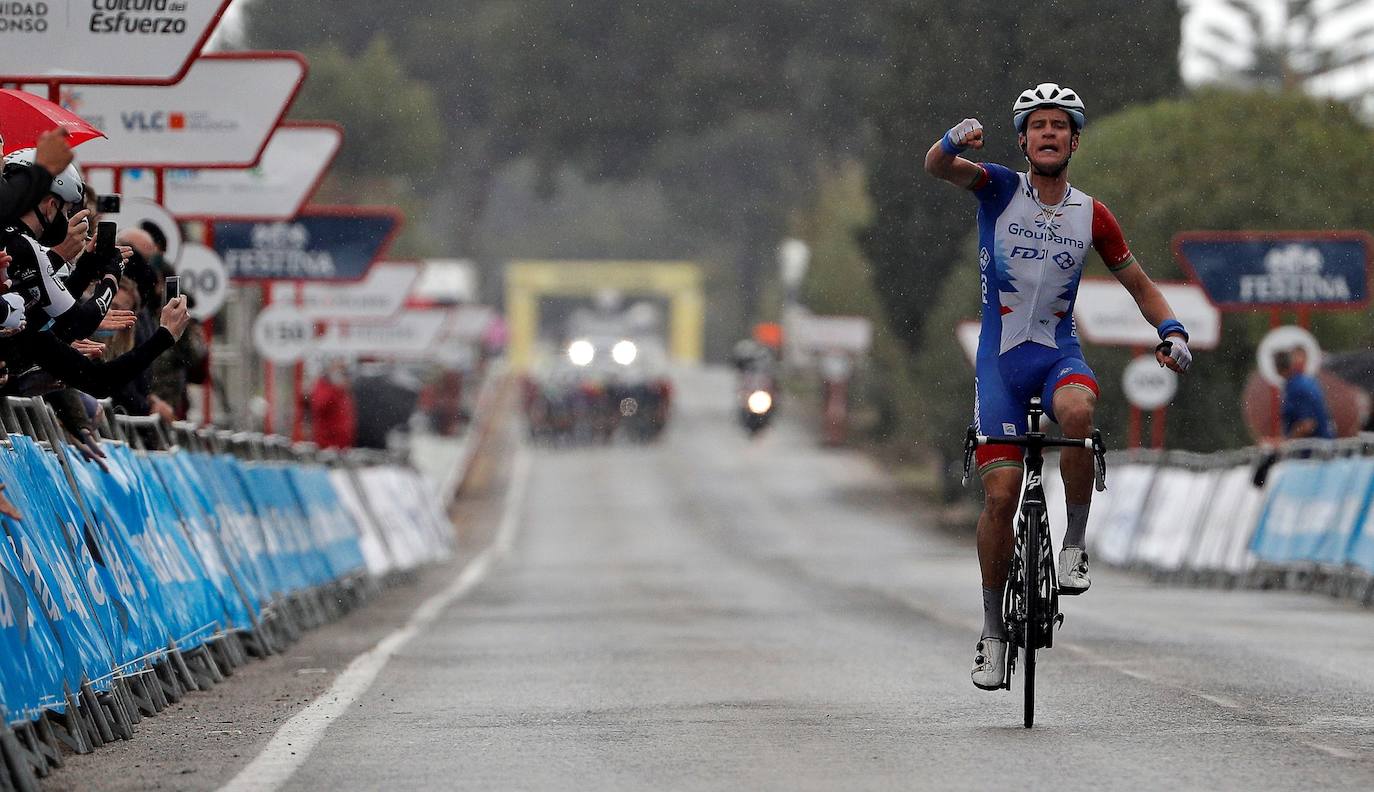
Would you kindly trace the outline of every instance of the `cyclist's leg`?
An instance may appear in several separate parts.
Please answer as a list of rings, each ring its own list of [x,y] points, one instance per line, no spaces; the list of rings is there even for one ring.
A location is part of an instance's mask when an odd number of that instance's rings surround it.
[[[984,503],[977,525],[977,546],[982,580],[984,607],[984,636],[1004,638],[1005,628],[1001,613],[1002,595],[1014,546],[1013,522],[1019,498],[1023,466],[1021,449],[1011,446],[990,445],[977,449],[975,456],[984,491]],[[999,359],[979,361],[976,379],[975,423],[981,435],[1015,435],[1025,431],[1025,399],[1019,401],[1003,376]]]
[[[1060,558],[1060,587],[1067,593],[1080,593],[1088,588],[1086,555],[1082,551],[1085,546],[1085,535],[1092,494],[1093,463],[1092,452],[1086,449],[1064,449],[1061,453],[1060,467],[1065,489],[1067,527]],[[1095,377],[1082,357],[1068,357],[1059,361],[1045,384],[1046,403],[1052,405],[1052,415],[1066,437],[1087,438],[1092,432],[1098,387]]]

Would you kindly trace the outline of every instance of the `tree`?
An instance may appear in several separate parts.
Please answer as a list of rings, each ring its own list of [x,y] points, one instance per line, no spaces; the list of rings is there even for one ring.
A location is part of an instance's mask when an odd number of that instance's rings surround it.
[[[1189,17],[1196,17],[1199,23],[1188,27],[1195,32],[1184,41],[1182,56],[1197,77],[1232,87],[1301,90],[1369,104],[1374,87],[1364,75],[1374,58],[1369,46],[1374,43],[1374,25],[1369,22],[1365,0],[1192,0],[1185,3]]]
[[[333,43],[307,50],[311,77],[290,112],[296,118],[337,120],[345,127],[345,139],[334,168],[354,177],[404,177],[418,181],[432,179],[440,159],[443,137],[433,87],[407,76],[388,37],[379,34],[354,58]]]
[[[724,282],[715,285],[739,307],[722,311],[753,319],[764,287],[761,266],[784,231],[789,211],[805,202],[815,162],[855,151],[861,138],[860,85],[883,27],[870,12],[836,0],[768,0],[742,5],[732,0],[702,0],[689,4],[652,0],[631,4],[608,0],[472,0],[452,3],[423,0],[399,1],[378,17],[367,7],[314,0],[259,0],[252,7],[246,38],[256,46],[301,47],[324,41],[346,49],[359,47],[378,30],[393,38],[406,72],[434,87],[448,139],[445,173],[453,205],[448,235],[456,247],[471,255],[493,180],[508,163],[524,159],[536,163],[546,195],[556,188],[568,166],[590,179],[630,184],[645,178],[660,183],[674,213],[701,241],[701,252],[724,258]]]
[[[811,261],[801,288],[801,302],[815,314],[859,315],[870,319],[874,330],[872,347],[857,376],[857,387],[851,394],[857,413],[872,415],[872,439],[903,455],[911,450],[910,441],[925,407],[916,400],[917,389],[911,379],[911,357],[889,328],[875,285],[871,266],[857,246],[855,232],[872,221],[872,203],[866,189],[866,175],[861,163],[852,160],[821,169],[812,205],[796,213],[792,226],[793,233],[810,245]]]

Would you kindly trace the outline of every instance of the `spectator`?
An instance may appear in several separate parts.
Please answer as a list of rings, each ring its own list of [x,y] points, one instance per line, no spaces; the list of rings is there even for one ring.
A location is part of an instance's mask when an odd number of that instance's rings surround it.
[[[1307,373],[1307,354],[1302,346],[1274,353],[1274,361],[1277,371],[1285,379],[1281,416],[1284,437],[1290,439],[1312,437],[1331,439],[1335,437],[1334,427],[1322,389],[1315,377]]]
[[[7,273],[12,282],[9,290],[23,302],[29,334],[46,328],[63,340],[83,339],[89,336],[103,321],[117,286],[124,253],[116,250],[100,251],[88,240],[88,212],[84,206],[85,187],[80,174],[74,165],[70,165],[50,182],[49,192],[17,221],[0,230],[0,243],[11,257]],[[26,149],[9,154],[3,170],[7,174],[27,173],[36,163],[35,149]],[[70,260],[75,262],[71,276],[65,280],[57,274]],[[90,299],[79,299],[93,286]]]
[[[354,400],[358,407],[356,443],[358,447],[385,450],[390,448],[390,435],[395,431],[404,431],[417,403],[420,386],[393,364],[375,363],[364,364],[353,382]]]
[[[451,369],[441,369],[422,389],[419,398],[419,409],[425,413],[429,420],[431,431],[444,436],[456,436],[468,418],[462,405],[463,391],[463,372]]]
[[[189,384],[203,384],[208,376],[209,352],[200,323],[192,318],[187,329],[170,352],[157,358],[151,368],[151,392],[149,396],[149,404],[152,412],[161,416],[168,421],[186,419],[190,405]]]
[[[113,301],[113,308],[132,312],[136,318],[134,325],[115,331],[102,331],[96,335],[106,346],[102,356],[107,362],[131,350],[141,342],[151,336],[152,330],[146,328],[142,301],[139,288],[132,278],[125,276],[120,279],[120,287]],[[135,415],[146,415],[150,413],[148,372],[144,371],[116,388],[110,396],[116,412]]]
[[[314,442],[321,448],[350,448],[354,446],[357,432],[355,403],[348,376],[346,363],[340,360],[328,362],[325,370],[316,382],[309,398]]]

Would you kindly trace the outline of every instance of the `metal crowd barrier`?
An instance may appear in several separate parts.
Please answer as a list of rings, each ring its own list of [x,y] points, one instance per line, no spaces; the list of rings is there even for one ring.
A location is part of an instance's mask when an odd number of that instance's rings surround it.
[[[37,779],[61,764],[63,747],[82,754],[116,739],[131,739],[136,726],[192,691],[209,689],[252,658],[281,652],[304,632],[341,616],[374,594],[383,579],[444,557],[452,550],[452,530],[416,472],[392,454],[328,451],[261,433],[233,432],[181,422],[168,427],[156,418],[105,414],[98,427],[104,459],[87,459],[67,440],[50,406],[43,399],[8,397],[0,401],[0,479],[23,519],[0,518],[0,789],[37,790]]]

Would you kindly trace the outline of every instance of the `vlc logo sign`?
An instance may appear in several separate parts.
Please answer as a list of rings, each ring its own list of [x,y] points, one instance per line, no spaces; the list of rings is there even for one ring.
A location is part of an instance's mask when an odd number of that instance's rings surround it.
[[[121,112],[120,116],[124,129],[129,132],[147,132],[180,131],[186,129],[186,118],[185,113],[174,111],[170,112],[158,111],[133,111],[131,112]]]

